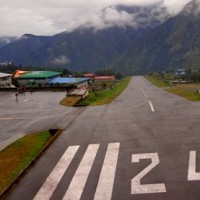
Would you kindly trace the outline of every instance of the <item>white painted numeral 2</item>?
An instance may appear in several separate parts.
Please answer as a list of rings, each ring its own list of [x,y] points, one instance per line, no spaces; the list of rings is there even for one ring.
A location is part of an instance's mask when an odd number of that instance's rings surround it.
[[[149,153],[147,154],[133,154],[132,157],[132,161],[133,163],[137,163],[141,160],[139,159],[151,159],[152,161],[150,165],[148,166],[132,179],[131,194],[139,194],[156,193],[162,193],[166,192],[166,188],[164,183],[154,184],[145,184],[141,185],[141,179],[148,173],[156,166],[159,164],[159,160],[158,153]]]

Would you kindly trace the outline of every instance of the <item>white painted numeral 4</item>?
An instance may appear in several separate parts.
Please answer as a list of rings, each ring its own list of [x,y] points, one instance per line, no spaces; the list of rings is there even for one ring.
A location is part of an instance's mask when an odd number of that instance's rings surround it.
[[[138,194],[155,193],[162,193],[166,192],[166,188],[164,183],[156,184],[145,184],[141,185],[141,179],[148,173],[156,166],[159,164],[159,160],[158,153],[150,153],[146,154],[133,154],[132,157],[132,161],[133,163],[137,163],[141,160],[139,159],[151,159],[152,161],[150,165],[148,166],[142,171],[132,179],[131,194]]]
[[[188,176],[188,181],[191,181],[200,180],[200,173],[197,173],[196,170],[196,151],[190,151],[189,161]]]

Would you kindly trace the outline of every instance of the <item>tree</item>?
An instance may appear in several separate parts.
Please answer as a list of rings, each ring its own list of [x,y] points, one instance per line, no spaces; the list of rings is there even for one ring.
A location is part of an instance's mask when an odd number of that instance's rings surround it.
[[[65,68],[65,69],[62,70],[62,74],[65,76],[70,75],[73,73],[71,71]]]

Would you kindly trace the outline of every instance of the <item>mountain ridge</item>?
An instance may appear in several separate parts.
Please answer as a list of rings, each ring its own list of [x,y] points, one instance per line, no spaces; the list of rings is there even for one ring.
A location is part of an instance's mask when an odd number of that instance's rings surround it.
[[[148,7],[138,7],[140,6],[131,7],[120,5],[113,7],[107,8],[101,13],[104,14],[103,22],[105,23],[103,29],[96,29],[93,24],[86,24],[78,28],[71,32],[64,32],[51,36],[35,36],[31,34],[25,34],[18,40],[1,48],[0,51],[0,62],[13,62],[20,65],[51,66],[55,67],[57,66],[70,69],[76,71],[88,71],[90,72],[108,67],[110,67],[126,75],[139,74],[154,72],[187,67],[196,67],[200,61],[200,38],[199,34],[200,30],[200,17],[198,7],[200,8],[200,0],[193,0],[185,6],[183,10],[176,16],[170,17],[165,8],[161,4]],[[117,21],[106,22],[106,13],[114,10],[121,14],[131,20],[127,23],[123,24],[115,24]],[[136,18],[136,25],[131,22]]]
[[[113,63],[112,68],[117,70],[124,74],[141,74],[153,72],[161,72],[167,70],[175,70],[179,68],[194,68],[199,67],[200,59],[200,38],[199,34],[200,30],[200,15],[197,15],[191,8],[197,9],[191,5],[195,4],[193,1],[187,4],[183,10],[180,14],[169,19],[162,24],[156,27],[144,37],[140,39],[136,45],[128,50],[120,59]],[[190,11],[187,9],[190,8]]]
[[[71,32],[65,32],[51,36],[37,36],[30,34],[25,34],[18,40],[1,48],[0,51],[0,62],[5,62],[10,61],[19,65],[53,66],[66,67],[72,70],[81,70],[94,71],[98,69],[101,69],[110,64],[130,47],[135,44],[139,37],[147,32],[161,22],[164,18],[169,16],[167,12],[160,3],[149,7],[129,7],[120,5],[110,8],[106,8],[100,13],[105,16],[101,18],[105,24],[104,29],[97,29],[92,25],[84,25]],[[114,16],[118,15],[130,19],[130,23],[117,24],[116,20],[112,21],[106,21],[110,11]],[[162,15],[162,19],[158,20],[160,14]],[[133,20],[136,24],[131,24]],[[146,15],[148,11],[150,15]]]

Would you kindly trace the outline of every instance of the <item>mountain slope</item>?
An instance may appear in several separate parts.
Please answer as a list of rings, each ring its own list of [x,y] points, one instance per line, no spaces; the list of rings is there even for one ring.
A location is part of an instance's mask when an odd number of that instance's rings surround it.
[[[126,27],[127,28],[112,27],[114,28],[109,28],[95,32],[93,28],[82,29],[78,29],[70,33],[62,33],[51,37],[39,36],[32,36],[26,37],[27,34],[25,35],[19,40],[4,47],[0,50],[0,59],[2,62],[9,61],[13,62],[17,64],[39,66],[66,66],[74,70],[91,70],[92,66],[94,71],[94,69],[103,67],[109,63],[110,63],[119,55],[125,52],[125,51],[134,41],[139,31],[135,32],[132,28]]]
[[[0,48],[7,45],[8,44],[13,42],[18,39],[15,37],[0,37]]]
[[[145,34],[154,27],[162,22],[169,16],[165,8],[163,8],[162,4],[157,4],[155,5],[141,7],[137,6],[135,7],[131,7],[119,5],[119,6],[105,8],[100,14],[101,21],[101,28],[97,24],[89,23],[85,24],[81,27],[69,33],[66,32],[55,35],[51,37],[39,36],[35,36],[30,34],[26,34],[19,40],[0,49],[0,62],[10,61],[17,64],[39,66],[58,66],[67,67],[73,70],[83,70],[92,71],[103,68],[111,63],[120,56],[125,53],[127,49],[128,49],[137,42],[138,38]]]
[[[13,62],[13,63],[21,65],[21,64],[34,64],[42,62],[46,57],[47,56],[44,51],[43,53],[41,50],[45,47],[49,47],[48,46],[52,40],[52,38],[51,37],[41,36],[36,36],[29,34],[24,34],[20,39],[1,48],[0,51],[0,60],[4,62]],[[31,63],[30,61],[33,57],[34,61],[35,62]]]
[[[168,69],[187,68],[189,67],[194,68],[200,66],[200,13],[200,0],[195,0],[186,5],[184,9],[179,15],[169,19],[165,22],[154,29],[144,37],[116,62],[115,61],[114,66],[117,66],[118,71],[122,72],[125,74],[138,74],[158,71],[162,71]]]

